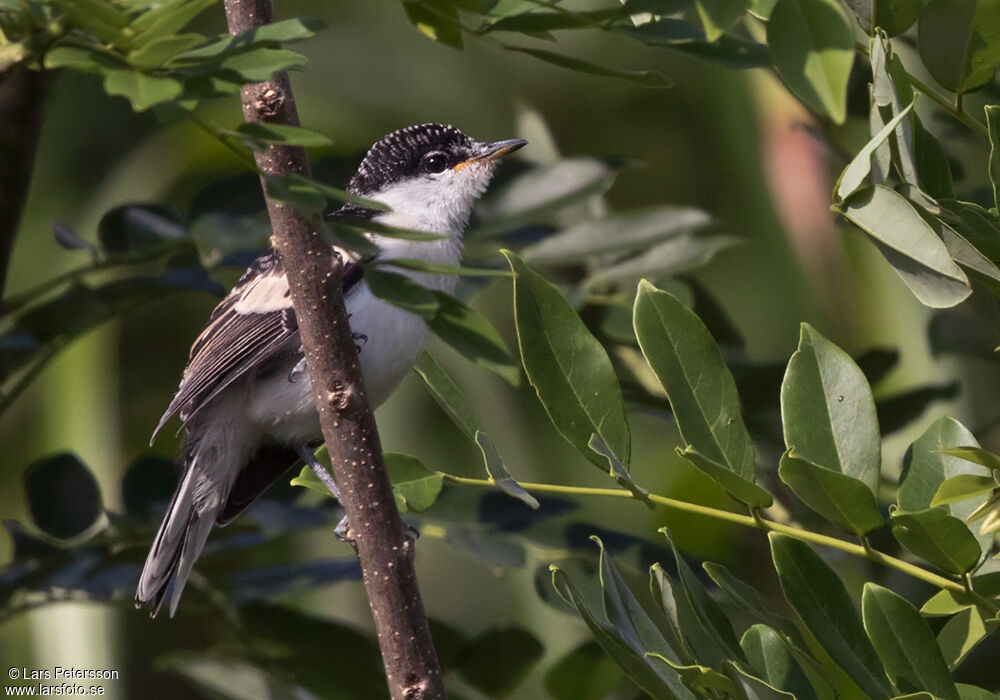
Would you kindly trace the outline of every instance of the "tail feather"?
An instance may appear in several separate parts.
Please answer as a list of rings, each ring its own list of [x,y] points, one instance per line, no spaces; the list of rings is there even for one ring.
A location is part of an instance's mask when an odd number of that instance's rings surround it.
[[[150,605],[152,618],[156,616],[168,591],[170,591],[170,617],[174,615],[177,605],[195,561],[201,553],[221,505],[217,500],[214,505],[206,505],[195,498],[198,473],[197,457],[193,456],[189,461],[186,473],[176,489],[165,517],[154,540],[141,574],[135,598],[137,607]]]

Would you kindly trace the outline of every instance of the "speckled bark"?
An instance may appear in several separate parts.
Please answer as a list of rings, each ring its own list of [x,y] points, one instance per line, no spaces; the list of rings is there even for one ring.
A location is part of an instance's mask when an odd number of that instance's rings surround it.
[[[377,428],[366,395],[341,293],[342,264],[304,216],[268,198],[267,205],[273,232],[272,240],[286,271],[323,430],[349,524],[350,533],[359,557],[391,695],[395,700],[442,699],[446,697],[413,566],[412,541],[405,535],[385,468]],[[280,73],[271,81],[245,86],[242,91],[243,112],[248,122],[265,121],[298,126],[298,117],[287,74]],[[309,159],[302,148],[273,145],[255,156],[261,174],[286,175],[291,174],[310,175]],[[273,21],[271,0],[225,0],[225,8],[231,34],[235,34]]]

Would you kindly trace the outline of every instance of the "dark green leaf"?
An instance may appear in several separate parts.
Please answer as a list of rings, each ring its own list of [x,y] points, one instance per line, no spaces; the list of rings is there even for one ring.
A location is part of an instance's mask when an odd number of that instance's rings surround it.
[[[627,468],[631,448],[629,426],[625,418],[621,390],[606,350],[590,333],[581,319],[554,286],[528,267],[513,252],[503,251],[515,273],[514,290],[515,318],[522,360],[527,376],[557,430],[590,461],[603,469],[605,460],[590,447],[592,435],[598,435],[614,456]]]
[[[781,407],[785,444],[797,455],[817,465],[852,477],[865,485],[873,495],[877,493],[881,460],[881,445],[874,401],[871,390],[863,373],[849,356],[807,324],[802,323],[799,345],[789,362],[781,388]]]
[[[403,7],[410,22],[423,34],[433,40],[447,46],[457,49],[463,49],[462,33],[459,21],[457,8],[455,4],[441,0],[403,0]]]
[[[937,644],[950,670],[956,668],[975,647],[988,636],[988,631],[978,608],[972,604],[964,607],[948,620],[941,629],[937,637]]]
[[[595,618],[565,572],[552,565],[552,584],[561,597],[575,607],[600,645],[619,665],[632,681],[656,700],[695,700],[696,696],[683,685],[676,670],[651,660],[637,653],[622,639],[620,635]]]
[[[673,86],[673,81],[657,71],[649,70],[625,70],[615,69],[580,59],[540,49],[503,45],[506,49],[523,53],[551,64],[577,72],[604,77],[609,77],[621,79],[649,88],[667,88]]]
[[[799,700],[819,700],[804,672],[792,654],[790,648],[780,634],[764,624],[755,624],[746,631],[741,639],[740,644],[749,662],[759,674],[762,679],[775,688],[791,693]]]
[[[982,555],[979,543],[966,524],[940,507],[913,512],[899,511],[892,514],[890,520],[894,536],[907,549],[941,569],[952,574],[964,574],[974,569]]]
[[[660,531],[666,536],[674,554],[679,584],[673,588],[680,630],[693,653],[696,661],[706,665],[717,666],[729,659],[744,660],[744,656],[729,620],[721,608],[711,597],[678,551],[665,527]]]
[[[993,190],[995,207],[1000,208],[1000,105],[986,105],[985,110],[987,123],[991,146],[989,161],[989,174]]]
[[[424,381],[433,398],[452,420],[462,431],[470,441],[476,442],[476,435],[479,430],[478,423],[472,408],[464,394],[440,364],[432,355],[423,351],[414,368]]]
[[[526,12],[502,17],[482,28],[483,33],[502,31],[530,34],[578,28],[592,28],[595,22],[608,23],[615,19],[628,17],[621,7],[589,11],[557,12]]]
[[[770,497],[754,485],[754,457],[753,446],[741,416],[735,383],[711,335],[697,316],[675,297],[644,281],[640,283],[634,309],[634,325],[641,349],[669,398],[682,438],[707,460],[718,465],[748,487],[740,490],[741,497],[750,497],[755,505],[770,505]],[[718,470],[710,470],[709,476],[718,480]]]
[[[693,0],[705,32],[706,39],[710,42],[717,40],[734,22],[745,14],[748,9],[748,0]]]
[[[560,265],[586,261],[595,256],[610,253],[620,254],[630,251],[646,249],[663,240],[685,232],[689,232],[708,226],[713,221],[707,213],[699,209],[683,207],[660,206],[614,214],[597,219],[588,219],[546,237],[523,251],[523,258],[532,263],[551,263]]]
[[[871,36],[875,28],[882,28],[890,37],[899,35],[906,31],[917,19],[924,5],[924,0],[847,0],[847,4],[854,12],[861,27]]]
[[[235,135],[242,140],[247,147],[256,150],[264,150],[270,144],[293,145],[307,147],[321,147],[333,145],[333,141],[326,136],[314,131],[300,127],[260,122],[241,124],[235,131]]]
[[[224,69],[235,72],[244,82],[260,82],[272,79],[275,73],[293,68],[304,66],[307,60],[305,56],[296,52],[285,49],[256,48],[238,53],[222,58],[219,65]]]
[[[937,138],[923,126],[919,118],[914,117],[913,124],[914,152],[920,185],[931,197],[938,199],[955,197],[954,186],[950,163],[947,155]]]
[[[352,203],[367,208],[383,211],[388,209],[384,204],[363,198],[345,191],[299,175],[280,176],[268,175],[265,179],[265,187],[269,196],[281,202],[299,209],[308,214],[319,214],[325,211],[329,202]],[[433,241],[440,237],[423,232],[422,236],[430,236]],[[370,226],[374,230],[380,230]]]
[[[178,61],[187,61],[214,57],[263,45],[290,42],[308,39],[326,26],[322,21],[294,18],[279,21],[251,29],[234,36],[226,34],[219,36],[212,42],[174,57]]]
[[[128,54],[129,63],[140,69],[151,69],[160,67],[175,56],[193,47],[203,43],[205,39],[202,35],[189,33],[162,37],[144,44],[139,48],[132,51]]]
[[[412,279],[404,275],[388,272],[370,266],[365,269],[364,275],[373,295],[391,304],[421,316],[428,320],[433,318],[439,308],[439,299],[433,292]]]
[[[953,92],[964,93],[975,89],[992,80],[1000,55],[1000,4],[995,0],[930,0],[919,18],[917,47],[924,64],[933,77],[944,87]]]
[[[851,30],[840,6],[832,0],[779,0],[771,13],[767,26],[767,40],[773,61],[780,75],[793,94],[812,110],[828,115],[839,125],[846,117],[847,84],[854,58],[854,41]]]
[[[873,698],[889,697],[892,693],[875,651],[867,637],[849,596],[837,574],[806,544],[786,535],[772,532],[769,536],[774,564],[785,597],[811,633],[831,658],[863,691]]]
[[[646,657],[661,662],[679,673],[683,681],[688,688],[703,694],[714,695],[714,691],[721,691],[725,697],[732,697],[737,689],[731,680],[721,673],[709,667],[697,664],[683,665],[670,660],[660,654],[648,652]]]
[[[435,314],[425,320],[431,330],[454,349],[477,364],[495,373],[513,386],[520,386],[520,370],[513,363],[506,345],[498,332],[486,317],[453,296],[439,291],[432,292],[439,302]]]
[[[596,641],[589,641],[580,645],[557,661],[546,673],[544,682],[546,691],[556,700],[603,700],[618,686],[622,679],[622,672],[618,665],[605,653]]]
[[[747,700],[795,700],[795,696],[779,689],[761,679],[754,676],[730,660],[724,666],[729,676],[739,688],[742,695]]]
[[[915,607],[906,600],[890,590],[869,582],[864,587],[862,598],[864,626],[874,646],[891,681],[902,693],[926,691],[944,700],[959,700],[957,690],[931,630]]]
[[[534,635],[517,627],[491,629],[477,636],[457,660],[457,668],[463,679],[471,685],[492,698],[505,697],[515,690],[543,655],[544,647]]]
[[[518,499],[534,509],[539,509],[540,503],[517,482],[512,477],[505,467],[493,442],[486,434],[478,430],[475,433],[475,441],[482,452],[488,476],[505,492],[513,497]]]
[[[444,475],[430,470],[416,458],[405,454],[387,452],[383,455],[399,510],[403,512],[423,512],[433,505],[441,491]]]
[[[705,265],[718,253],[743,241],[738,237],[722,234],[708,235],[682,234],[658,244],[637,256],[625,260],[619,263],[600,267],[588,278],[587,283],[591,284],[625,280],[631,282],[645,276],[658,277],[683,273]]]
[[[188,235],[176,214],[168,208],[156,205],[134,204],[126,204],[114,208],[105,213],[99,222],[97,235],[102,249],[109,253],[123,253],[161,246],[167,242],[184,238]]]
[[[965,275],[949,255],[947,249],[930,224],[917,211],[913,204],[901,195],[886,187],[879,185],[873,188],[862,190],[849,198],[837,210],[869,235],[900,277],[923,304],[935,308],[943,308],[957,305],[972,293]]]
[[[616,28],[617,32],[624,34],[648,45],[672,49],[728,68],[741,69],[771,66],[771,59],[766,45],[745,41],[724,34],[713,42],[705,41],[699,28],[686,21],[672,17],[660,17],[634,27],[626,25]]]
[[[853,477],[820,466],[793,453],[790,447],[781,457],[778,475],[804,503],[831,522],[856,535],[863,535],[881,526],[883,519],[875,496],[868,485]]]
[[[675,452],[719,484],[734,498],[748,505],[764,507],[769,507],[773,501],[771,494],[752,482],[744,479],[730,470],[730,468],[708,458],[699,452],[692,446],[688,445],[684,448],[676,447]]]
[[[86,465],[73,454],[65,453],[37,461],[28,467],[23,476],[29,509],[36,525],[47,534],[58,539],[70,539],[80,536],[96,523],[102,512],[102,499],[96,479]]]
[[[133,108],[137,112],[143,111],[154,105],[170,101],[180,96],[183,90],[182,84],[174,78],[149,75],[140,71],[123,69],[103,69],[105,91],[110,95],[119,95],[128,98]]]

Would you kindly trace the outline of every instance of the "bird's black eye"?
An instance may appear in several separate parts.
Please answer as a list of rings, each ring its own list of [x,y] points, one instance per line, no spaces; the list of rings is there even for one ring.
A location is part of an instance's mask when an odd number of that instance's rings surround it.
[[[433,152],[425,155],[422,160],[422,168],[429,173],[441,173],[447,166],[447,159],[444,153],[438,152]]]

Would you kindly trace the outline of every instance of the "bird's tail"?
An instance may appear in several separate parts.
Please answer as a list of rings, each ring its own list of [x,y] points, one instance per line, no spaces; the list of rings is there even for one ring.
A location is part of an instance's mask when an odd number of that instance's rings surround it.
[[[173,617],[182,592],[195,562],[201,553],[220,509],[225,501],[225,494],[203,494],[208,481],[205,467],[200,462],[206,455],[196,445],[188,454],[185,475],[178,485],[166,514],[152,545],[141,574],[135,598],[137,608],[148,604],[151,608],[151,616],[155,617],[168,591],[170,595],[169,613]],[[216,483],[213,488],[223,490],[222,484]]]

